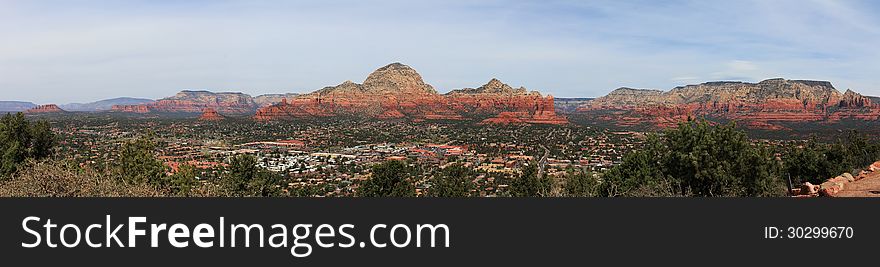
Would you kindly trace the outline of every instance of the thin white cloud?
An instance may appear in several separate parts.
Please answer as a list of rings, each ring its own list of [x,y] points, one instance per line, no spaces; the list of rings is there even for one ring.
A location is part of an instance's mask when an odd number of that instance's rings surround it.
[[[849,88],[880,96],[880,71],[876,12],[879,5],[869,1],[637,1],[370,1],[338,1],[324,2],[231,0],[227,1],[134,2],[126,1],[1,1],[0,15],[0,91],[3,98],[48,102],[82,102],[118,96],[163,97],[185,88],[243,91],[250,94],[309,91],[348,80],[361,80],[373,69],[397,60],[414,67],[439,90],[479,86],[491,77],[560,96],[600,96],[619,86],[668,89],[683,84],[730,78],[757,80],[774,77],[832,80],[839,88]]]

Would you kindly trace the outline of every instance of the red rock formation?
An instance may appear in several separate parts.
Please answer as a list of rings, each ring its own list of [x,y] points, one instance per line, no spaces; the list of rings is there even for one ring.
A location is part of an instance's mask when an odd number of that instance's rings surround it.
[[[425,83],[417,72],[408,66],[398,63],[394,63],[379,69],[369,75],[362,85],[348,81],[336,86],[326,87],[310,94],[302,95],[290,100],[285,100],[278,104],[259,109],[254,118],[258,120],[282,120],[286,119],[337,116],[355,116],[379,119],[407,119],[416,121],[429,120],[462,120],[468,118],[490,117],[485,123],[532,123],[561,124],[568,123],[565,119],[556,115],[552,97],[542,97],[538,92],[527,92],[525,88],[514,89],[496,79],[479,88],[455,90],[445,95],[440,95],[429,85]]]
[[[874,106],[869,98],[848,89],[844,94],[840,102],[839,106],[843,108],[861,108],[870,107]]]
[[[597,114],[602,119],[615,122],[622,126],[646,124],[664,127],[672,126],[690,117],[714,117],[738,121],[743,125],[752,128],[776,130],[785,129],[778,122],[824,122],[845,119],[877,120],[880,116],[880,106],[871,103],[870,99],[851,91],[841,94],[828,82],[775,79],[770,79],[759,83],[725,82],[715,82],[678,87],[668,92],[623,88],[616,90],[604,97],[598,98],[580,107],[577,111],[587,115]]]
[[[112,112],[137,113],[148,113],[150,112],[150,108],[146,105],[140,104],[142,105],[113,105],[111,109]]]
[[[25,113],[30,114],[36,114],[55,113],[59,113],[66,112],[60,108],[55,104],[48,104],[46,105],[42,105],[26,110]]]
[[[199,120],[206,121],[220,121],[225,119],[225,118],[212,108],[206,108],[203,112],[201,116],[200,115]]]
[[[253,98],[255,103],[260,107],[264,107],[280,103],[283,99],[290,99],[294,98],[300,94],[294,93],[287,93],[285,94],[266,94],[257,96]]]
[[[220,113],[229,114],[253,114],[258,107],[251,96],[240,93],[216,93],[205,91],[183,91],[172,97],[159,100],[153,103],[138,105],[119,105],[112,108],[113,111],[122,112],[145,113],[153,112],[172,113],[199,113],[208,108],[214,109]]]

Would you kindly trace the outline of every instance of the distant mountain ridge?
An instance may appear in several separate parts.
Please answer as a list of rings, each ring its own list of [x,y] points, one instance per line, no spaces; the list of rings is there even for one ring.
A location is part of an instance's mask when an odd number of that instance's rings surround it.
[[[156,100],[139,98],[124,97],[120,97],[116,98],[102,100],[88,103],[72,103],[60,105],[60,108],[69,111],[91,112],[106,111],[111,110],[114,105],[132,105],[152,103]]]
[[[224,114],[239,115],[247,115],[255,113],[258,108],[281,102],[282,99],[295,97],[299,95],[293,93],[285,94],[268,94],[255,97],[239,92],[213,92],[205,90],[183,90],[173,96],[145,103],[135,104],[125,104],[113,105],[111,110],[115,112],[142,113],[149,113],[153,112],[162,113],[202,113],[209,109],[213,112]]]
[[[0,112],[21,112],[33,108],[37,107],[37,104],[31,102],[21,101],[0,101]]]
[[[866,96],[849,89],[842,93],[828,81],[769,79],[755,83],[734,81],[717,81],[675,87],[667,91],[621,87],[599,98],[554,98],[522,87],[514,88],[493,77],[480,87],[457,89],[441,94],[422,79],[421,75],[408,65],[393,63],[377,69],[369,74],[363,83],[348,81],[306,93],[267,94],[254,97],[240,92],[213,92],[205,90],[184,90],[172,96],[157,100],[130,98],[117,98],[83,104],[51,105],[38,106],[34,103],[18,101],[0,101],[0,111],[6,110],[15,112],[33,110],[27,113],[51,113],[68,111],[103,111],[109,104],[113,112],[140,113],[172,113],[201,114],[204,121],[226,118],[232,115],[264,121],[343,116],[378,119],[404,119],[412,121],[437,120],[473,120],[486,123],[568,124],[568,116],[578,116],[578,122],[603,121],[623,126],[648,125],[664,127],[674,126],[681,121],[696,117],[716,118],[722,121],[736,121],[748,127],[766,129],[784,129],[789,122],[809,122],[832,123],[843,120],[880,121],[880,97]]]

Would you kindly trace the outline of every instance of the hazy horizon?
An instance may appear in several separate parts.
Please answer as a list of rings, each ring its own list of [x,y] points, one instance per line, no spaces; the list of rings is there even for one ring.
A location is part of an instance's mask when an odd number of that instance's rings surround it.
[[[841,93],[849,88],[866,95],[880,95],[879,52],[872,45],[880,42],[880,4],[869,1],[666,1],[488,1],[476,3],[465,1],[383,1],[364,3],[357,1],[325,1],[318,3],[279,1],[109,1],[81,0],[73,1],[0,1],[0,32],[8,42],[0,43],[0,99],[59,104],[90,102],[119,97],[159,99],[186,90],[233,91],[252,95],[309,92],[349,80],[361,83],[372,70],[396,61],[413,67],[440,92],[483,85],[493,76],[514,87],[522,86],[558,97],[598,97],[620,87],[668,90],[676,86],[713,81],[757,82],[771,78],[830,80]]]

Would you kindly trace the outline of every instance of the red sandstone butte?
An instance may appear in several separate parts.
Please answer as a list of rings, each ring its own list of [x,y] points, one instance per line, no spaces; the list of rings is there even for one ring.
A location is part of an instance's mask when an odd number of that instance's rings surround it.
[[[215,109],[211,108],[206,108],[203,112],[201,116],[200,115],[199,120],[206,121],[220,121],[226,119],[218,113]]]
[[[64,112],[66,112],[60,108],[55,104],[49,104],[45,105],[42,105],[26,110],[25,113],[32,114],[59,113]]]

